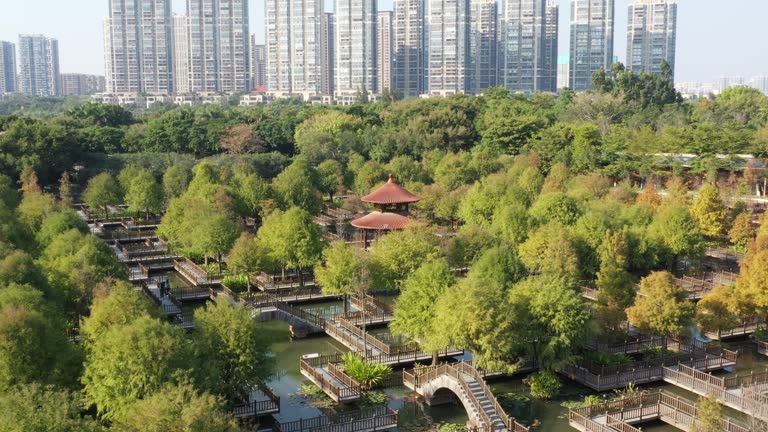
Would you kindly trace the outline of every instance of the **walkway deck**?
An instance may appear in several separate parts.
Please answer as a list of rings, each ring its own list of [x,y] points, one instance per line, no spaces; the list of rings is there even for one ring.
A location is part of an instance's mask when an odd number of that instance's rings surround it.
[[[643,361],[622,365],[606,367],[586,363],[582,364],[571,364],[563,366],[559,372],[563,375],[597,391],[605,391],[614,389],[623,388],[630,384],[646,384],[664,380],[664,367],[676,367],[681,364],[698,371],[707,372],[719,370],[736,365],[738,353],[713,347],[705,349],[694,348],[690,349],[677,347],[678,354],[665,358],[648,361]]]
[[[205,286],[206,287],[221,284],[221,278],[211,276],[203,269],[185,257],[184,259],[178,260],[174,260],[174,269],[188,281],[195,286],[201,287]]]
[[[429,404],[439,390],[447,389],[453,392],[461,401],[467,411],[471,426],[489,429],[494,431],[523,432],[530,430],[505,413],[481,375],[472,365],[464,362],[459,363],[441,365],[436,367],[420,368],[410,372],[406,371],[403,376],[404,385],[425,398]]]
[[[583,432],[641,432],[633,425],[650,421],[659,420],[685,431],[690,431],[693,425],[699,423],[698,416],[698,409],[694,403],[665,392],[658,391],[650,393],[571,410],[569,412],[569,424],[574,428]],[[723,418],[722,423],[723,431],[732,432],[749,432],[748,428],[729,418]]]
[[[300,370],[303,375],[323,390],[331,399],[338,403],[347,403],[359,400],[362,395],[363,390],[361,384],[345,373],[333,360],[340,360],[340,358],[334,358],[327,356],[304,356],[300,361]]]
[[[337,414],[330,416],[323,416],[283,423],[278,423],[276,427],[277,431],[282,432],[367,432],[384,431],[397,428],[399,416],[397,412],[390,409],[385,406],[380,406],[353,412],[346,412]]]
[[[768,356],[768,341],[758,341],[757,344],[757,349],[758,353],[763,355]]]
[[[709,339],[718,340],[730,338],[748,336],[755,332],[757,329],[766,327],[766,321],[762,319],[756,318],[745,322],[733,328],[720,331],[721,332],[708,332],[705,334]]]
[[[680,365],[673,367],[664,367],[663,372],[664,381],[672,384],[702,396],[714,395],[719,402],[729,407],[764,421],[768,421],[768,371],[739,376],[723,377],[717,377],[684,365]]]
[[[280,412],[280,397],[275,394],[268,388],[264,387],[253,391],[250,396],[248,403],[238,404],[233,407],[233,415],[235,418],[258,417],[278,413]]]

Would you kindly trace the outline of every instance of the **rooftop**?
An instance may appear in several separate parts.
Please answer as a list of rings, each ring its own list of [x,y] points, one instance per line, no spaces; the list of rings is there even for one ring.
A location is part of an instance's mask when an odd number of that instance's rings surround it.
[[[361,201],[373,204],[397,204],[414,203],[420,201],[419,197],[411,193],[395,182],[394,175],[390,174],[389,179],[386,184],[383,185],[375,191],[361,198]]]

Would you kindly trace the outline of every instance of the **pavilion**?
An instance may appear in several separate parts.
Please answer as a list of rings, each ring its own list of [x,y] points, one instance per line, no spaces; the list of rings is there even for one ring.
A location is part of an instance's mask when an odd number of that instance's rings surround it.
[[[388,181],[372,193],[361,198],[362,202],[372,204],[375,210],[368,214],[351,222],[352,226],[362,230],[364,248],[368,248],[369,232],[373,234],[370,239],[381,233],[396,230],[402,230],[413,222],[408,216],[409,212],[409,205],[420,201],[419,197],[411,193],[395,182],[394,175],[390,174]]]

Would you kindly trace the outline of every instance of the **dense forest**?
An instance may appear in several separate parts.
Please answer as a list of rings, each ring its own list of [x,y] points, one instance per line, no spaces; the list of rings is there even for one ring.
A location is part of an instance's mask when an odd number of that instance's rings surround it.
[[[376,102],[343,108],[282,101],[256,108],[215,107],[173,108],[137,113],[112,105],[81,104],[35,118],[18,111],[0,118],[0,429],[8,431],[237,431],[242,427],[227,412],[274,372],[269,336],[246,310],[221,301],[195,313],[195,331],[189,334],[161,318],[157,307],[140,291],[133,289],[110,246],[96,236],[72,205],[83,203],[94,216],[109,218],[117,207],[135,219],[158,221],[157,233],[175,252],[189,258],[245,296],[250,293],[248,273],[311,269],[323,291],[351,297],[360,289],[398,293],[391,331],[433,352],[450,345],[471,350],[479,367],[513,372],[531,358],[540,369],[529,379],[534,397],[554,398],[561,383],[554,373],[589,356],[582,348],[590,341],[613,342],[625,336],[627,321],[645,334],[683,336],[691,325],[716,332],[768,314],[768,230],[754,230],[752,209],[743,199],[765,191],[761,158],[768,156],[768,97],[748,88],[732,88],[713,99],[684,102],[664,77],[636,75],[617,67],[610,75],[596,74],[594,93],[523,96],[494,88],[477,97]],[[367,252],[338,238],[333,242],[314,218],[331,208],[356,213],[368,210],[358,198],[383,184],[389,174],[422,199],[410,212],[417,223],[376,240]],[[694,305],[673,277],[702,270],[707,246],[747,253],[737,281],[717,288]],[[594,304],[586,301],[579,290],[591,286],[599,293]],[[695,154],[694,159],[675,158],[678,153]],[[735,155],[755,155],[748,161]]]

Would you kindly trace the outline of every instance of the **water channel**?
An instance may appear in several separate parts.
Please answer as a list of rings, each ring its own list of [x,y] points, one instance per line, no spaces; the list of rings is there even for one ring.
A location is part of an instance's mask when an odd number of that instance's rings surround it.
[[[266,322],[263,328],[274,337],[273,349],[278,371],[269,384],[281,398],[281,412],[274,417],[282,422],[312,417],[325,413],[359,408],[355,403],[347,406],[335,404],[325,397],[307,397],[300,392],[302,385],[312,386],[311,382],[302,376],[299,369],[299,358],[305,353],[333,353],[349,351],[344,346],[327,336],[291,341],[287,322]],[[585,395],[596,394],[592,390],[565,379],[560,398],[553,401],[539,401],[531,399],[527,388],[523,382],[524,375],[489,382],[497,398],[518,401],[510,405],[509,413],[527,424],[536,426],[535,430],[541,432],[563,432],[574,430],[567,423],[568,408],[561,404],[570,401],[582,401]],[[385,389],[389,407],[400,411],[400,431],[416,432],[437,430],[441,424],[452,423],[464,424],[467,420],[466,412],[460,403],[436,407],[430,407],[404,386]],[[740,359],[737,373],[768,369],[768,358],[756,354],[754,345],[747,340],[725,345],[742,353]],[[343,307],[341,302],[326,302],[301,307],[319,313],[341,312]],[[646,388],[660,388],[693,401],[698,400],[696,395],[668,384],[657,383]],[[642,424],[642,431],[657,432],[671,432],[680,430],[659,422]],[[736,418],[743,418],[740,413],[726,409],[726,415]],[[386,337],[387,329],[372,329],[372,333]],[[614,395],[609,391],[605,396]]]

